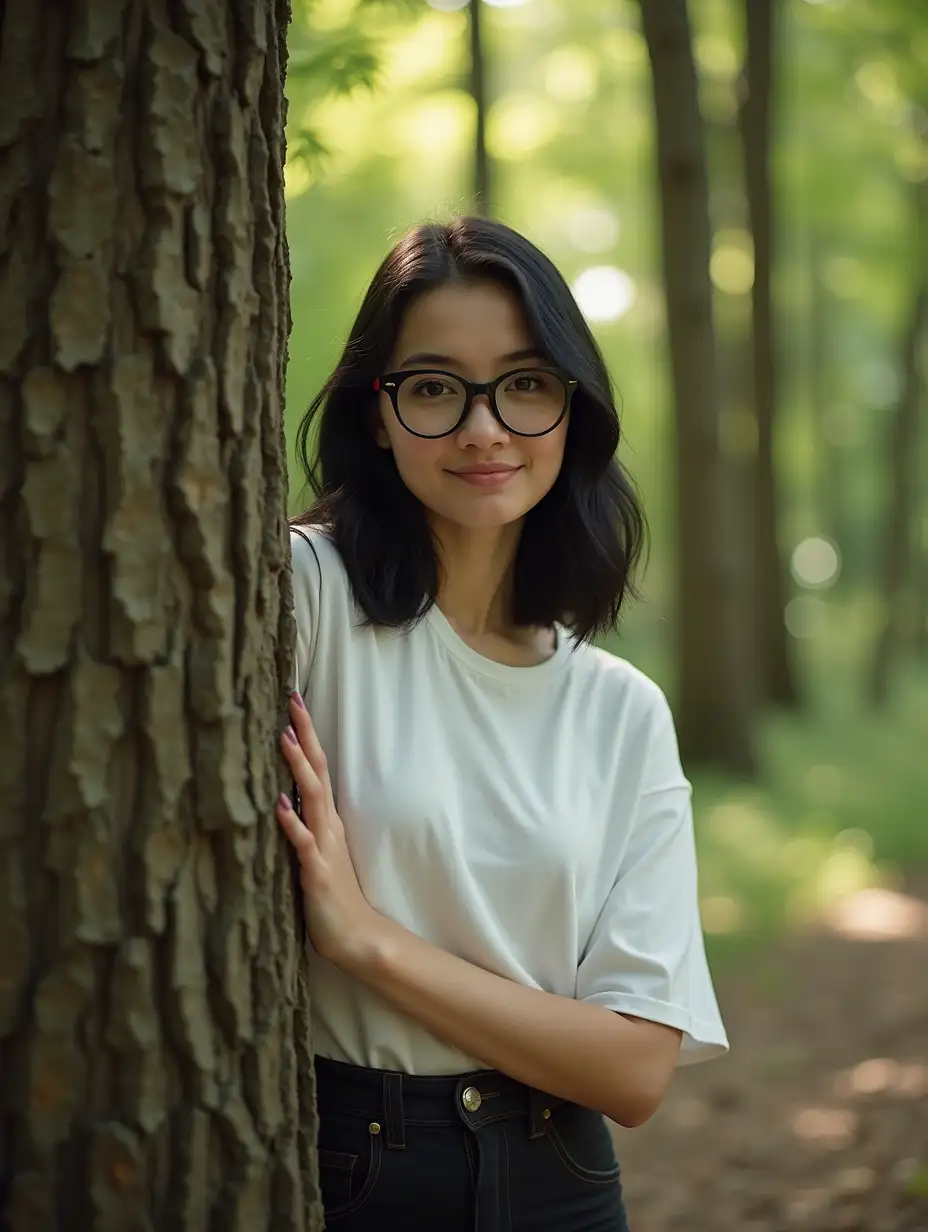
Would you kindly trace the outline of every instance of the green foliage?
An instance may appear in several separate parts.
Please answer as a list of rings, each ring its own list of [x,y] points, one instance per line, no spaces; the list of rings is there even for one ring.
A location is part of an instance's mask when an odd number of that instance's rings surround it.
[[[369,15],[393,10],[410,16],[418,8],[417,0],[355,0],[345,14],[345,24],[334,27],[321,27],[313,20],[320,7],[319,0],[303,0],[294,13],[289,42],[288,73],[289,95],[300,94],[303,112],[329,97],[344,97],[359,89],[372,90],[377,86],[382,68],[379,39],[365,28],[365,19]],[[305,119],[291,125],[288,144],[290,161],[300,161],[312,168],[319,169],[331,151],[316,126]]]
[[[380,63],[369,39],[354,31],[339,31],[326,37],[320,37],[312,49],[297,49],[291,55],[287,73],[291,81],[305,82],[315,86],[319,95],[332,94],[341,95],[349,93],[358,86],[374,88]]]

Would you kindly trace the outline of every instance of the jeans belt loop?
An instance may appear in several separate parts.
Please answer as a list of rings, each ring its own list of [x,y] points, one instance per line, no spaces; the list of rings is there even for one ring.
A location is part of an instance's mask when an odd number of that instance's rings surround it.
[[[548,1118],[544,1114],[546,1109],[550,1112],[552,1102],[551,1097],[534,1088],[529,1088],[529,1139],[536,1139],[544,1136],[547,1129]]]
[[[384,1116],[387,1149],[401,1150],[406,1148],[405,1123],[402,1090],[403,1074],[396,1072],[387,1072],[383,1078],[383,1094]]]

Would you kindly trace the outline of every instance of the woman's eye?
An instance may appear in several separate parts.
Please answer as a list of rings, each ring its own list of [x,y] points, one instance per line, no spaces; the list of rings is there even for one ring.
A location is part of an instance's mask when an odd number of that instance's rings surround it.
[[[426,397],[437,397],[448,391],[444,383],[437,380],[427,380],[416,386],[415,392]]]
[[[511,388],[518,392],[531,392],[541,387],[542,383],[540,379],[534,376],[523,375],[516,378],[512,383]]]

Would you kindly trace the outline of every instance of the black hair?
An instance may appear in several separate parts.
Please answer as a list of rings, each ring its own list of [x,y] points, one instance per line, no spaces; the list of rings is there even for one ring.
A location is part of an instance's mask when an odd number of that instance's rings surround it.
[[[499,222],[464,216],[445,224],[423,224],[406,233],[388,254],[372,280],[338,365],[304,416],[297,433],[297,455],[316,501],[291,524],[324,526],[343,559],[355,599],[369,624],[393,627],[410,626],[436,601],[440,577],[439,558],[423,507],[400,477],[392,453],[375,443],[373,382],[387,366],[407,307],[417,296],[452,281],[491,281],[508,287],[518,295],[535,342],[550,361],[576,379],[561,470],[551,490],[527,514],[514,565],[512,618],[515,624],[548,627],[558,621],[582,641],[616,626],[624,599],[634,592],[632,576],[646,538],[645,518],[633,485],[615,456],[620,437],[619,419],[603,357],[563,277],[548,258],[528,240]]]

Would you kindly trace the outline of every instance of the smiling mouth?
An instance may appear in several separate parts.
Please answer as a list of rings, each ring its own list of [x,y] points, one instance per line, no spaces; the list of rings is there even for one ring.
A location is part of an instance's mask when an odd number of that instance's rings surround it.
[[[487,488],[496,488],[504,485],[511,478],[520,471],[523,467],[498,467],[494,468],[478,468],[447,472],[473,486]]]

